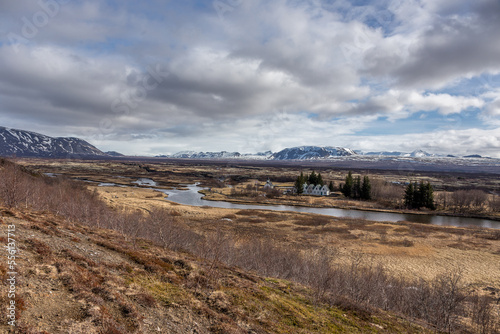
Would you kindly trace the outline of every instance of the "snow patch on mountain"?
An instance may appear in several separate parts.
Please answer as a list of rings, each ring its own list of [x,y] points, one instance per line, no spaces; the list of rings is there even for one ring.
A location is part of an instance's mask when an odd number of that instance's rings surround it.
[[[87,157],[94,156],[107,156],[106,154],[87,142],[81,139],[72,137],[70,138],[62,138],[64,137],[55,138],[33,132],[8,128],[0,127],[0,156],[36,157],[69,158]]]
[[[278,160],[306,160],[325,159],[348,156],[352,156],[357,155],[354,151],[348,148],[338,147],[329,147],[307,146],[303,146],[299,147],[287,148],[279,152],[273,154],[269,159]]]
[[[229,159],[238,158],[242,155],[238,152],[229,152],[225,151],[217,152],[205,152],[185,151],[181,151],[170,156],[170,158],[191,159]]]

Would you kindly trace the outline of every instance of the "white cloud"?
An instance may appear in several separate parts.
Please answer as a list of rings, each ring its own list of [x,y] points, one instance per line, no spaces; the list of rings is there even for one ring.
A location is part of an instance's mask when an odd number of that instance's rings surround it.
[[[404,119],[416,112],[428,112],[437,111],[443,115],[458,114],[470,108],[483,108],[484,102],[481,98],[460,96],[453,96],[449,94],[441,94],[425,93],[409,90],[398,90],[392,89],[380,95],[373,96],[366,101],[352,104],[347,110],[347,114],[375,114],[387,117],[390,120]]]
[[[26,45],[17,45],[18,54],[5,39],[0,46],[0,119],[4,124],[59,135],[81,135],[127,153],[151,152],[192,146],[201,150],[233,149],[257,151],[301,144],[349,145],[352,136],[382,116],[394,121],[409,118],[413,113],[438,111],[441,115],[458,115],[471,109],[481,109],[486,129],[497,124],[500,107],[494,86],[476,98],[474,92],[457,93],[446,90],[456,82],[483,74],[500,72],[499,25],[497,0],[482,0],[472,3],[466,0],[374,1],[363,6],[356,6],[348,1],[240,1],[221,19],[215,10],[199,10],[188,3],[152,1],[141,3],[123,0],[117,8],[98,0],[66,4]],[[41,8],[17,4],[0,4],[4,32],[21,32],[22,16],[28,17]],[[168,71],[158,87],[143,92],[141,86],[150,66],[159,66]],[[482,141],[457,141],[465,145],[495,146],[496,141],[486,135]],[[441,138],[433,143],[455,147],[453,143]],[[112,108],[118,98],[121,108]],[[119,144],[132,139],[134,144]]]
[[[422,149],[431,153],[438,154],[469,155],[474,154],[478,154],[491,157],[500,158],[500,128],[488,130],[474,128],[463,130],[453,130],[430,132],[396,135],[361,137],[352,136],[352,147],[361,149],[365,151],[395,151],[410,152],[416,149]]]

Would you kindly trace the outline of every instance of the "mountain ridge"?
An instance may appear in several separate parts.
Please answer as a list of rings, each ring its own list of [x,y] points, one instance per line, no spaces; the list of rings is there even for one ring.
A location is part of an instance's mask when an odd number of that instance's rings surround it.
[[[53,137],[30,131],[15,129],[4,127],[0,127],[0,156],[34,157],[59,158],[99,157],[103,157],[110,156],[84,140],[74,137]]]
[[[273,154],[269,159],[276,160],[307,160],[326,159],[335,157],[346,156],[350,156],[357,155],[354,151],[348,148],[325,146],[327,147],[315,146],[300,146],[298,147],[286,148],[280,151]]]

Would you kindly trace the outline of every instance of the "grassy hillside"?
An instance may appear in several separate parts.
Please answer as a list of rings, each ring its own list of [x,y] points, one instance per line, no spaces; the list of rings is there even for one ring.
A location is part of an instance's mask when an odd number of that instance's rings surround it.
[[[15,241],[19,249],[17,269],[19,279],[17,289],[18,333],[316,333],[426,333],[425,329],[386,312],[357,307],[347,301],[343,307],[333,307],[314,299],[311,289],[289,281],[266,278],[234,268],[230,268],[183,252],[174,252],[143,239],[131,239],[111,230],[81,226],[49,213],[37,213],[4,208],[0,210],[2,229],[14,225],[16,232]],[[7,332],[9,328],[3,312],[0,332]],[[8,269],[2,260],[0,270],[4,283]],[[7,296],[3,295],[0,304],[7,305]],[[6,243],[6,238],[2,237],[1,242]]]

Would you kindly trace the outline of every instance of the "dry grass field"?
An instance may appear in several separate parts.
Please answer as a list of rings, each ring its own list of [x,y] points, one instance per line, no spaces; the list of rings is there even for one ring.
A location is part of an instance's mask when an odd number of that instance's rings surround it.
[[[325,198],[308,196],[282,196],[275,198],[267,198],[260,196],[232,196],[230,186],[241,192],[249,185],[264,185],[268,178],[278,187],[291,187],[297,176],[302,172],[306,175],[313,171],[320,172],[327,183],[332,182],[336,188],[344,182],[347,171],[323,167],[319,169],[315,168],[279,167],[275,166],[263,167],[242,166],[228,163],[213,164],[166,162],[151,163],[132,161],[127,162],[113,161],[80,161],[29,159],[22,159],[17,162],[45,173],[61,174],[70,178],[122,185],[135,186],[132,182],[142,177],[155,179],[158,188],[169,189],[195,183],[217,190],[206,195],[207,200],[222,200],[243,203],[278,204],[320,207],[354,208],[369,210],[396,212],[405,212],[403,205],[404,184],[408,182],[429,182],[433,185],[439,214],[457,214],[476,217],[483,217],[500,220],[500,195],[492,195],[494,193],[500,194],[500,179],[491,174],[477,174],[425,172],[410,172],[375,170],[360,170],[353,173],[354,177],[361,175],[369,175],[372,182],[372,187],[376,200],[368,202],[347,200],[336,191],[337,196]],[[477,189],[486,193],[486,199],[481,206],[463,210],[444,205],[450,202],[452,192],[461,189]]]
[[[152,190],[109,187],[96,187],[101,196],[112,205],[117,204],[150,211],[153,207],[161,206],[172,210],[185,220],[196,231],[222,229],[243,238],[248,237],[270,236],[276,241],[285,245],[306,251],[317,246],[332,248],[335,252],[335,261],[343,261],[362,253],[364,261],[383,264],[396,275],[428,279],[447,271],[460,271],[466,282],[481,288],[494,287],[500,290],[500,264],[500,244],[500,231],[468,228],[441,227],[420,224],[359,221],[311,214],[277,212],[262,210],[240,210],[184,206],[164,200],[164,194]]]
[[[110,205],[127,207],[146,211],[158,206],[171,209],[184,219],[195,232],[219,229],[230,232],[242,238],[263,236],[270,236],[279,243],[305,251],[319,246],[331,248],[335,254],[333,261],[346,261],[353,257],[362,255],[364,261],[383,265],[396,275],[428,279],[447,271],[459,271],[467,283],[482,289],[491,287],[500,291],[500,231],[495,231],[467,228],[441,227],[407,223],[380,223],[329,217],[319,215],[252,210],[237,210],[186,206],[169,202],[162,193],[150,189],[119,187],[100,187],[89,182],[88,187],[97,191]],[[106,162],[34,160],[25,160],[20,162],[46,173],[57,173],[73,178],[131,186],[137,178],[144,177],[152,178],[158,183],[158,187],[167,189],[197,182],[210,186],[219,178],[229,178],[235,175],[242,179],[241,183],[234,183],[237,189],[257,181],[263,184],[268,177],[292,178],[297,175],[297,170],[276,168],[268,169],[232,166],[153,164],[143,165],[139,163]],[[303,196],[298,201],[294,195],[285,199],[278,199],[279,203],[317,206],[358,207],[373,209],[374,203]],[[452,177],[448,175],[420,175],[419,177],[440,186]],[[342,171],[321,171],[325,179],[340,182],[345,175]],[[401,175],[393,175],[387,172],[380,172],[374,177],[383,177],[392,182],[402,182]],[[231,194],[231,188],[219,188],[213,198],[221,201]],[[484,183],[481,175],[474,178],[469,177],[469,182]],[[489,179],[487,186],[496,187],[498,181]],[[454,177],[453,182],[465,182],[463,177]],[[245,198],[233,200],[249,201]],[[293,184],[282,182],[284,186]],[[275,203],[268,198],[268,203]]]
[[[139,264],[138,270],[159,270],[160,262],[144,262],[145,256],[156,258],[163,251],[150,243],[143,247],[137,236],[164,244],[169,250],[189,249],[190,266],[206,268],[199,273],[222,277],[219,270],[215,271],[215,263],[242,266],[262,277],[288,277],[313,287],[316,303],[327,290],[333,305],[364,312],[370,303],[379,307],[402,311],[405,315],[423,320],[424,317],[441,328],[451,328],[461,322],[462,328],[481,328],[478,314],[500,314],[496,301],[500,297],[500,231],[479,228],[453,228],[404,222],[376,222],[273,210],[221,209],[207,206],[193,207],[170,202],[163,193],[134,183],[138,178],[152,178],[157,184],[156,188],[181,187],[198,182],[223,194],[218,194],[224,198],[233,196],[231,188],[222,186],[221,179],[236,188],[245,187],[245,182],[264,182],[256,173],[263,177],[266,171],[232,166],[175,165],[174,164],[144,165],[135,162],[44,161],[44,160],[24,160],[19,162],[40,173],[58,173],[57,179],[34,177],[41,193],[52,189],[81,197],[83,206],[79,207],[79,199],[64,202],[65,195],[37,193],[30,194],[34,206],[50,208],[67,217],[68,221],[61,221],[46,212],[31,214],[29,210],[4,214],[7,220],[16,219],[17,224],[36,230],[30,238],[21,241],[27,251],[48,254],[50,268],[53,255],[69,257],[72,262],[83,261],[91,273],[99,266],[73,254],[78,251],[78,235],[70,238],[77,246],[70,248],[66,239],[51,243],[48,239],[58,235],[48,221],[57,221],[57,229],[81,229],[78,224],[80,218],[89,226],[97,226],[93,233],[87,227],[77,233],[93,235],[85,239],[87,249],[95,249],[95,253],[107,247],[107,251],[120,252]],[[435,296],[443,297],[456,286],[467,292],[466,308],[452,314],[472,314],[472,318],[446,320],[434,318],[412,302],[413,289],[424,296],[428,290],[427,305],[433,305]],[[116,297],[107,308],[119,306],[112,319],[123,317],[136,332],[139,326],[131,311],[142,308],[127,297]],[[135,284],[151,290],[153,297],[163,298],[164,291],[155,288],[163,285],[149,274]],[[186,291],[184,284],[179,294],[168,294],[168,300],[179,300],[174,303],[193,309],[191,302],[186,304],[185,295],[194,294],[199,301],[197,289]],[[384,298],[391,298],[383,289],[398,286],[398,295],[404,296],[407,304],[397,305],[398,297],[385,307]],[[298,201],[310,200],[309,206],[330,205],[336,199],[299,198]],[[492,308],[488,313],[478,311],[481,304],[477,298],[487,300]],[[202,300],[210,302],[214,286],[208,289]],[[347,304],[341,294],[337,295],[337,287],[353,300]],[[62,205],[55,205],[43,197],[53,195]],[[116,234],[100,229],[101,223],[121,233]],[[60,241],[66,249],[53,249],[51,245]],[[276,170],[284,178],[288,172],[291,175],[297,171]],[[287,332],[288,327],[273,328],[273,332]],[[64,181],[64,178],[80,180],[79,185]],[[87,291],[106,300],[100,291]],[[30,305],[39,305],[42,301],[30,299]],[[139,247],[149,255],[134,253]],[[194,263],[202,259],[210,259],[203,265]],[[117,283],[116,278],[109,278],[110,286]],[[113,183],[122,186],[103,186],[101,183]],[[86,310],[93,309],[91,296]],[[118,275],[126,278],[130,268]],[[363,291],[365,285],[377,290]],[[173,235],[163,235],[165,227]],[[172,275],[170,265],[164,274]],[[121,294],[124,287],[114,286]],[[64,277],[57,275],[53,277],[64,281]],[[177,281],[175,287],[168,286],[178,292]],[[265,300],[277,300],[266,295]],[[331,283],[341,284],[332,289]],[[65,273],[64,266],[57,274]],[[62,260],[62,265],[73,266]],[[231,303],[238,303],[238,296]]]

